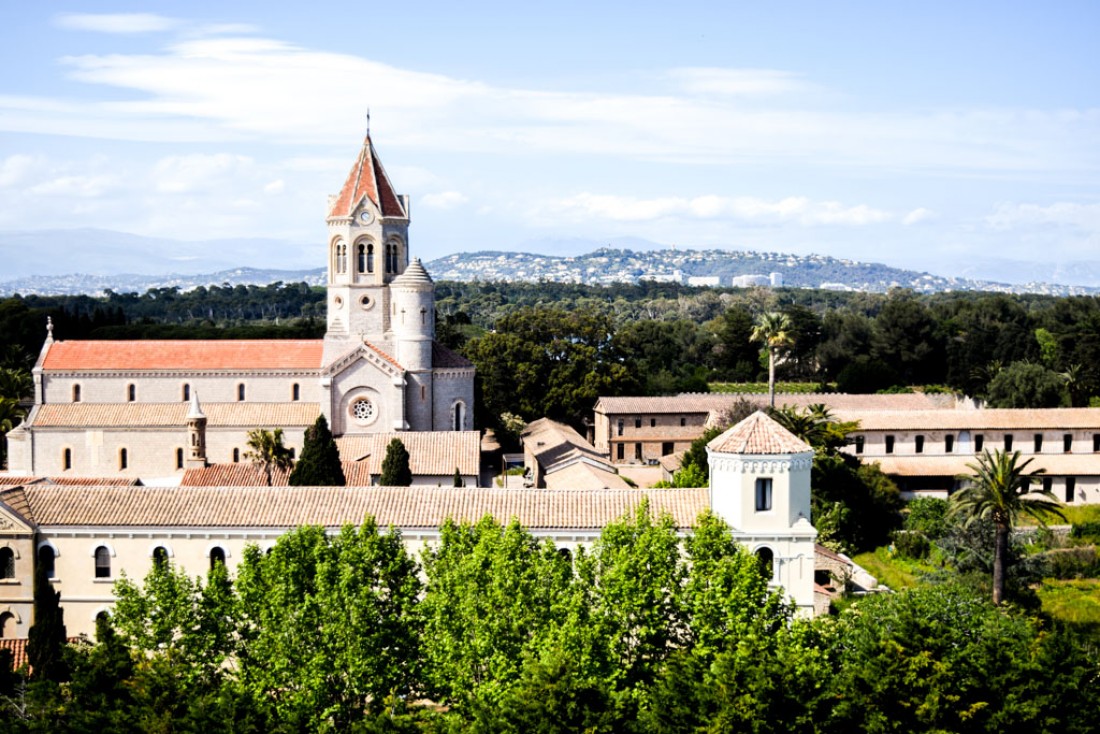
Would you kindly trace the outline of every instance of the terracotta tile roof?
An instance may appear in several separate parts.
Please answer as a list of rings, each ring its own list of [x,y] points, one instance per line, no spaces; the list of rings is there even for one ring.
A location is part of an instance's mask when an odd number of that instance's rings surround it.
[[[762,408],[768,404],[768,396],[763,394],[693,393],[687,393],[674,396],[636,397],[600,397],[594,410],[607,415],[637,415],[660,414],[702,413],[724,410],[742,398]],[[834,411],[847,410],[941,410],[952,409],[956,406],[952,395],[915,393],[890,395],[860,395],[837,393],[811,393],[807,394],[776,394],[776,406],[804,407],[815,404],[822,403]]]
[[[436,528],[446,519],[476,521],[488,513],[505,522],[513,517],[530,529],[598,529],[634,510],[647,496],[654,513],[669,512],[677,527],[688,528],[709,504],[708,489],[620,490],[533,490],[422,488],[240,487],[102,488],[32,487],[24,490],[40,527],[95,525],[106,527],[255,527],[289,528],[308,523],[331,527],[360,522],[370,514],[381,524],[405,528]]]
[[[26,519],[29,523],[33,524],[35,520],[30,507],[28,503],[24,487],[21,486],[16,488],[8,489],[0,491],[0,503],[2,503],[19,515]]]
[[[568,425],[547,418],[543,418],[529,423],[521,433],[521,437],[524,446],[546,469],[573,454],[585,455],[600,461],[606,461],[603,456],[576,431]]]
[[[26,650],[28,642],[28,638],[0,638],[0,649],[6,649],[12,651],[12,669],[17,670],[24,665],[29,665],[29,660]]]
[[[969,454],[960,455],[863,457],[864,463],[878,463],[884,473],[899,476],[951,476],[968,475],[973,473],[967,465],[977,463],[979,457]],[[1045,473],[1054,476],[1100,476],[1100,455],[1088,454],[1021,454],[1021,461],[1033,459],[1026,469],[1028,473],[1042,468]]]
[[[578,461],[558,470],[546,473],[544,479],[547,489],[574,490],[619,489],[627,490],[631,487],[616,471],[594,465],[588,461]]]
[[[331,205],[328,217],[349,217],[353,214],[364,197],[368,198],[385,217],[408,217],[400,200],[396,194],[379,160],[368,134],[341,190]]]
[[[261,467],[249,462],[236,463],[212,464],[208,467],[185,470],[179,486],[190,487],[234,487],[267,486],[267,478]],[[342,461],[342,468],[345,474],[346,486],[369,486],[371,482],[368,467],[362,462]],[[274,470],[272,476],[272,486],[287,486],[290,472]]]
[[[1096,429],[1100,433],[1100,408],[1008,409],[986,409],[944,411],[936,410],[875,412],[867,411],[838,411],[835,416],[842,420],[858,420],[863,430],[1014,430],[1042,430]]]
[[[73,476],[39,477],[19,476],[0,474],[0,487],[24,486],[32,484],[41,484],[71,486],[94,486],[111,485],[128,486],[140,484],[137,478],[113,477],[81,477]]]
[[[42,366],[45,371],[97,371],[185,370],[190,371],[215,370],[242,371],[273,370],[320,370],[324,342],[319,340],[142,340],[138,341],[60,341],[50,346]]]
[[[711,441],[707,446],[712,451],[720,453],[746,455],[767,455],[805,453],[813,450],[810,446],[761,411],[757,411]]]
[[[365,464],[365,470],[373,475],[381,475],[381,466],[388,445],[393,438],[399,438],[410,453],[410,469],[415,476],[452,476],[456,468],[465,476],[478,475],[480,470],[480,434],[476,431],[439,431],[435,432],[391,432],[357,435],[346,435],[336,439],[342,460]]]
[[[167,426],[184,428],[189,407],[187,403],[57,403],[40,405],[33,419],[33,427],[111,427],[115,426],[152,427]],[[208,419],[208,428],[231,426],[252,428],[264,427],[311,426],[320,414],[320,404],[303,402],[266,403],[235,402],[231,403],[205,403],[203,407]]]
[[[399,362],[392,356],[384,350],[374,344],[368,342],[364,342],[365,346],[375,352],[381,357],[399,369],[403,369]]]
[[[472,368],[473,364],[464,357],[450,349],[434,341],[432,347],[432,364],[434,369],[463,369]]]

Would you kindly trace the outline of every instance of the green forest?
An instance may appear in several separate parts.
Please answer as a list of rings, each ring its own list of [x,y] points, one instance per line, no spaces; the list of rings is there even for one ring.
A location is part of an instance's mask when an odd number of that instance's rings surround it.
[[[411,556],[397,531],[378,528],[372,520],[330,536],[313,526],[284,535],[268,553],[252,546],[231,576],[216,562],[205,578],[187,578],[165,558],[142,580],[124,578],[116,583],[117,608],[98,622],[96,640],[66,645],[55,592],[40,578],[30,657],[36,673],[28,679],[0,658],[0,732],[318,732],[1093,732],[1100,709],[1097,639],[1013,601],[996,607],[957,570],[910,591],[864,597],[837,614],[809,620],[797,616],[768,583],[760,561],[736,543],[722,520],[704,513],[688,536],[680,538],[669,517],[654,517],[645,506],[606,527],[591,548],[560,549],[513,523],[444,524],[438,544]],[[938,514],[923,510],[920,523]]]

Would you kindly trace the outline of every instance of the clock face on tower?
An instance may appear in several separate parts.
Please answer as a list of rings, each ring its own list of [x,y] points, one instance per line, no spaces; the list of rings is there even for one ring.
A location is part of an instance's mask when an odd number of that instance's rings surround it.
[[[360,213],[359,218],[360,222],[364,225],[368,225],[373,222],[374,216],[372,212],[368,210],[366,210]]]

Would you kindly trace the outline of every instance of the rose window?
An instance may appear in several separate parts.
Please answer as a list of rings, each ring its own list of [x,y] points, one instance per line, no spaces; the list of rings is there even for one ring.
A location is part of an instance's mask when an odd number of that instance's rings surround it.
[[[362,421],[367,421],[373,418],[375,414],[375,408],[372,402],[367,399],[360,399],[353,404],[352,409],[352,413],[357,420]]]

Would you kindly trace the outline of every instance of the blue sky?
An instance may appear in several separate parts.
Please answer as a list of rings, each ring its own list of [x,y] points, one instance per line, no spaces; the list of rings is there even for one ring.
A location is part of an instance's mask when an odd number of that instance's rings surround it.
[[[634,237],[666,245],[819,253],[952,273],[984,258],[1069,261],[1100,257],[1100,3],[965,3],[804,2],[558,3],[535,9],[520,3],[193,2],[4,3],[0,15],[0,231],[94,227],[152,236],[196,240],[249,236],[275,237],[295,244],[271,253],[272,266],[315,266],[322,261],[324,197],[337,191],[360,145],[369,106],[375,145],[397,189],[413,197],[412,250],[425,259],[471,249],[570,251]]]

